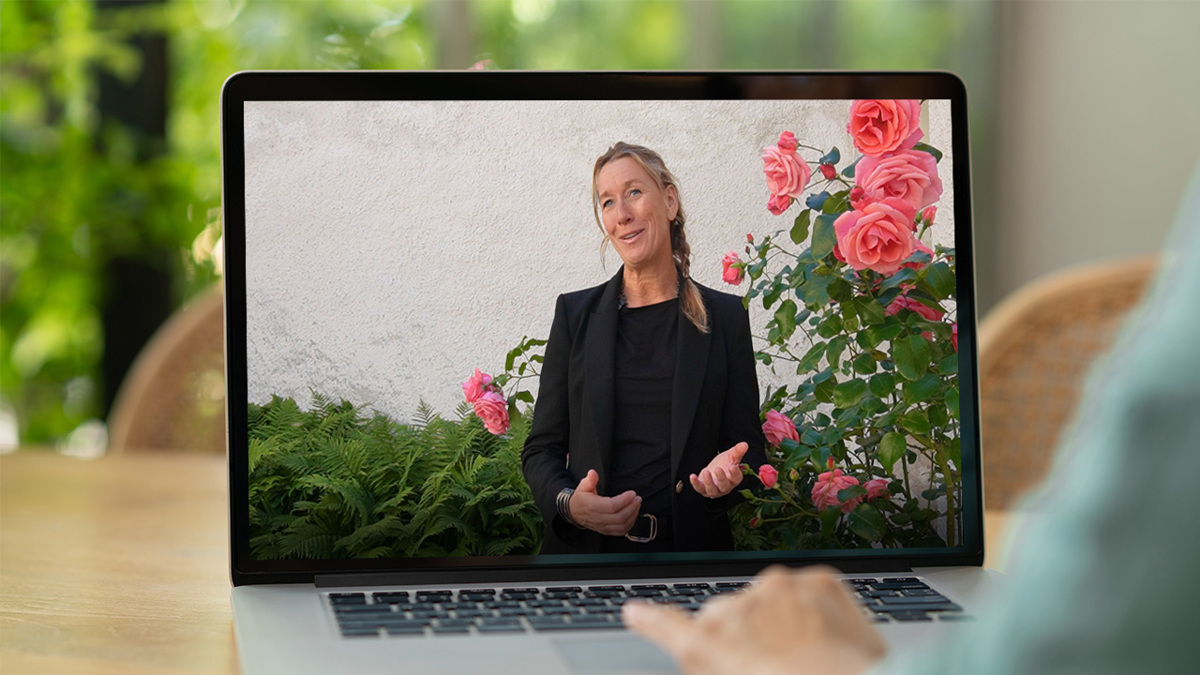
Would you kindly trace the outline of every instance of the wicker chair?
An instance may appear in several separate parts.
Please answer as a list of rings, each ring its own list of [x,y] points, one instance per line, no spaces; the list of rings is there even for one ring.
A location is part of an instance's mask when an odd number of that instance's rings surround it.
[[[219,283],[176,312],[155,334],[136,359],[120,388],[109,417],[109,453],[117,453],[132,450],[177,450],[225,453],[224,329],[222,288]]]
[[[1053,274],[1023,286],[995,307],[980,323],[978,344],[981,399],[981,433],[986,504],[988,508],[1012,508],[1026,491],[1035,486],[1049,468],[1062,428],[1074,412],[1085,376],[1094,358],[1108,349],[1129,310],[1138,303],[1158,264],[1155,256],[1087,266]]]

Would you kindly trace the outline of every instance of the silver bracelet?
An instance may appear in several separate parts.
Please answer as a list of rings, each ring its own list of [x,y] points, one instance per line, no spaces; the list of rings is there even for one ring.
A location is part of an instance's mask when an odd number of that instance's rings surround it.
[[[571,497],[575,491],[573,488],[568,487],[562,489],[556,497],[556,506],[558,513],[566,522],[575,527],[580,527],[571,517],[569,509],[569,502]]]

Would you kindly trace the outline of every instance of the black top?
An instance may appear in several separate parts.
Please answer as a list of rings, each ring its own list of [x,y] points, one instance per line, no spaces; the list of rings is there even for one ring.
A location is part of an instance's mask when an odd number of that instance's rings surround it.
[[[676,363],[679,304],[677,298],[660,303],[634,308],[626,306],[619,310],[615,345],[613,447],[609,488],[610,496],[632,490],[642,497],[641,512],[670,517],[670,483],[671,400]],[[658,537],[669,539],[671,533],[660,531]]]

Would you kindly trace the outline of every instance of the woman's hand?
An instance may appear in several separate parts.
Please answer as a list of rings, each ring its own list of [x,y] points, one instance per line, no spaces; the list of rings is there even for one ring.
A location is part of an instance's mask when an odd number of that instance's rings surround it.
[[[765,571],[753,588],[741,594],[713,598],[693,618],[677,608],[640,602],[628,602],[623,609],[623,619],[630,629],[660,646],[678,662],[685,673],[713,675],[751,673],[767,675],[787,673],[862,673],[885,654],[885,645],[877,632],[868,622],[859,606],[828,568],[793,573],[777,567]]]
[[[748,449],[748,443],[742,442],[717,455],[699,475],[691,473],[690,480],[691,484],[696,491],[707,498],[717,498],[727,495],[742,482],[743,476],[740,466],[743,457]]]
[[[587,474],[578,484],[568,503],[571,519],[579,526],[609,536],[623,536],[632,528],[639,514],[642,499],[633,491],[627,491],[611,498],[600,496],[596,490],[598,483],[598,473],[594,470],[589,470]]]

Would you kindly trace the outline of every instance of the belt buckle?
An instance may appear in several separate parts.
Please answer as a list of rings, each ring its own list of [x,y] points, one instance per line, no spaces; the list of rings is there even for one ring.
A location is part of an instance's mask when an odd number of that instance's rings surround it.
[[[652,541],[657,537],[658,531],[658,526],[657,517],[652,514],[642,514],[638,517],[643,517],[648,519],[650,523],[650,532],[649,536],[645,537],[638,536],[627,533],[624,535],[627,539],[636,543],[647,543]]]

